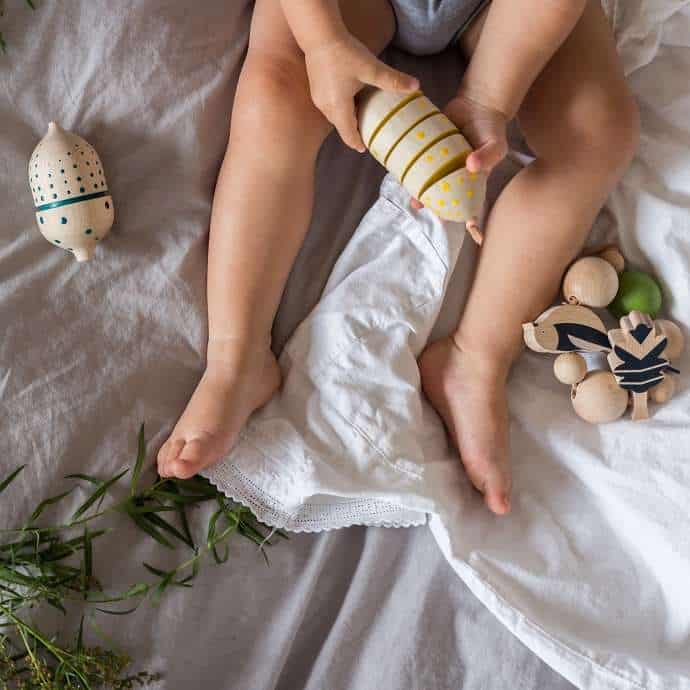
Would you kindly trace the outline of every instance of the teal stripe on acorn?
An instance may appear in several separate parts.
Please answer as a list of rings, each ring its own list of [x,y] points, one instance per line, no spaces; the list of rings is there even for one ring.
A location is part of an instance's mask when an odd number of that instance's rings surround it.
[[[45,136],[36,147],[29,162],[29,184],[36,209],[36,217],[39,230],[50,243],[74,254],[77,261],[88,261],[93,255],[97,244],[109,233],[114,221],[114,207],[100,158],[94,148],[78,135],[63,129],[55,122],[51,122]]]

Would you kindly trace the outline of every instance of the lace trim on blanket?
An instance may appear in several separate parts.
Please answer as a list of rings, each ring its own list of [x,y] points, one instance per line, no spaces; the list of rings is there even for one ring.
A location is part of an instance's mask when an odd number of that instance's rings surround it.
[[[229,498],[250,509],[257,519],[271,527],[296,532],[318,532],[353,526],[370,526],[403,528],[423,525],[427,523],[427,514],[406,510],[397,505],[382,500],[351,498],[336,499],[323,504],[305,503],[292,514],[285,510],[282,505],[258,486],[234,464],[221,463],[202,474]]]

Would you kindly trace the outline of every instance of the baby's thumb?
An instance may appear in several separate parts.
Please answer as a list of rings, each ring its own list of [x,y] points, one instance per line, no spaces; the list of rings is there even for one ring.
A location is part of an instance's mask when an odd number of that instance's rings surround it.
[[[412,92],[420,88],[419,79],[390,67],[379,60],[375,60],[371,67],[371,71],[366,80],[366,83],[373,85],[384,90],[399,92]]]
[[[468,171],[472,173],[479,172],[489,173],[505,156],[507,152],[507,145],[502,142],[494,140],[486,143],[478,149],[471,153],[467,160],[466,165]]]

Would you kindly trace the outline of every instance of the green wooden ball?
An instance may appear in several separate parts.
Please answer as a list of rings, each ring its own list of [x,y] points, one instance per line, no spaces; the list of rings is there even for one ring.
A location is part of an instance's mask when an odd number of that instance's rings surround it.
[[[619,291],[608,309],[617,319],[628,315],[631,311],[636,310],[649,315],[653,318],[659,313],[662,305],[662,292],[657,282],[647,274],[639,271],[623,271],[619,276]]]

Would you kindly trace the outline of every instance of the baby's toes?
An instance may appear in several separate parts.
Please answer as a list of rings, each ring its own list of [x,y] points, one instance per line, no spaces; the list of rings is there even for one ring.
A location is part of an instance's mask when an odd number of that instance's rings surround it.
[[[174,438],[171,436],[161,447],[157,456],[157,468],[159,476],[164,477],[169,476],[168,466],[170,462],[178,457],[185,444],[184,439]]]
[[[473,484],[484,496],[484,500],[488,508],[497,515],[502,515],[510,511],[510,502],[511,480],[509,467],[505,459],[497,456],[487,455],[488,456],[462,457],[468,475]]]
[[[510,509],[510,479],[502,475],[498,475],[488,480],[484,489],[484,499],[487,506],[492,512],[498,515],[502,515],[508,513]]]
[[[211,439],[194,439],[185,443],[183,448],[177,458],[168,462],[168,467],[171,474],[176,477],[182,479],[186,479],[190,478],[207,466],[215,462],[218,458],[213,448],[214,444]]]

